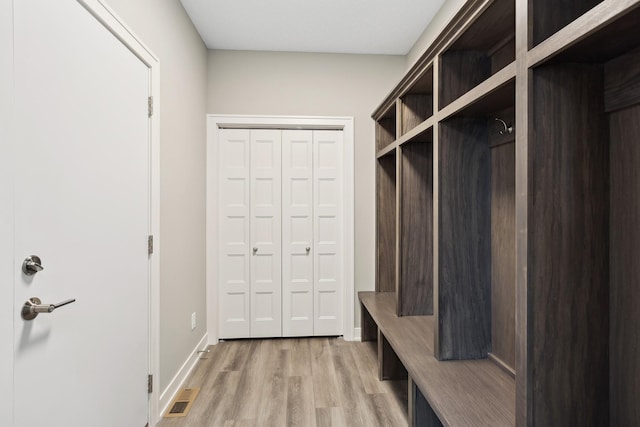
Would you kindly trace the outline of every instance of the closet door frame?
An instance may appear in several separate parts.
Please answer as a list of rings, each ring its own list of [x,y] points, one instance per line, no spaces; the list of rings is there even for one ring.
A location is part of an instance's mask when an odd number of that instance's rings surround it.
[[[354,122],[353,117],[314,116],[253,116],[231,115],[207,115],[207,173],[206,258],[207,318],[208,340],[211,346],[219,341],[218,290],[219,257],[218,216],[219,202],[218,137],[220,129],[297,129],[320,130],[343,130],[342,176],[343,180],[343,237],[341,251],[343,255],[343,296],[342,301],[343,319],[342,332],[344,340],[351,341],[357,337],[354,330],[355,322],[354,249]]]

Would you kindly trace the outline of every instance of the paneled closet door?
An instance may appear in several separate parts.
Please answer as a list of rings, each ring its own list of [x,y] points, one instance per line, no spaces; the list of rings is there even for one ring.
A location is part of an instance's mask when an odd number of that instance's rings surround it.
[[[219,131],[220,181],[220,224],[219,233],[220,239],[219,290],[220,302],[219,309],[221,338],[250,337],[250,305],[251,275],[250,206],[251,202],[250,183],[250,152],[251,135],[249,130],[233,130],[223,129]]]
[[[342,176],[343,131],[314,131],[313,136],[314,156],[314,250],[314,335],[342,335],[343,291],[342,275],[343,267],[343,255],[341,251],[343,193]]]
[[[281,238],[281,130],[251,130],[251,237],[252,241],[251,284],[251,337],[273,337],[282,336],[282,321]]]
[[[314,333],[313,250],[313,132],[308,130],[285,130],[282,135],[283,187],[282,197],[283,207],[282,223],[283,249],[283,336],[312,336]]]
[[[221,183],[220,194],[220,338],[332,335],[342,335],[343,289],[342,277],[343,265],[341,249],[342,223],[342,131],[256,130],[227,130],[219,130]]]

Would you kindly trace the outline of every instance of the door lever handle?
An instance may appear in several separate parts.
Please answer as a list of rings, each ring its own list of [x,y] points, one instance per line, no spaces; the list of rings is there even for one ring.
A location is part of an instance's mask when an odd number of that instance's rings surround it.
[[[23,320],[32,320],[36,318],[40,313],[51,313],[56,309],[61,307],[72,303],[76,301],[75,299],[69,299],[56,304],[42,304],[40,299],[36,297],[32,297],[24,303],[21,313]]]

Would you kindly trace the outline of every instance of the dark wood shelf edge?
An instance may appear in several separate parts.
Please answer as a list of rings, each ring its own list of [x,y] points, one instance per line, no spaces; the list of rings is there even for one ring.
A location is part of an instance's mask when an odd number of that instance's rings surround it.
[[[492,361],[494,363],[513,378],[515,379],[515,377],[516,373],[514,369],[508,365],[499,358],[492,353],[490,351],[488,354],[488,359]]]
[[[442,121],[452,117],[466,108],[488,96],[497,90],[514,81],[516,77],[516,62],[514,61],[480,84],[441,109],[435,114],[438,121]]]
[[[434,116],[431,116],[420,124],[404,134],[396,141],[399,147],[409,142],[424,132],[429,130],[429,128],[432,128],[435,121]]]
[[[379,159],[380,158],[388,155],[396,150],[398,145],[398,141],[393,142],[377,152],[376,154],[376,158]]]
[[[437,112],[390,144],[377,152],[376,157],[380,158],[385,156],[396,150],[396,148],[410,141],[433,126],[436,121],[441,121],[447,119],[471,105],[490,95],[495,91],[510,83],[515,80],[516,68],[516,62],[513,62],[473,89],[469,91],[445,107]]]
[[[358,298],[405,367],[408,373],[444,426],[461,425],[459,419],[471,420],[478,419],[478,424],[464,424],[470,426],[474,425],[515,426],[515,382],[513,378],[490,360],[437,361],[433,355],[433,328],[434,316],[410,316],[396,317],[395,312],[395,292],[360,291]],[[436,390],[435,382],[453,384],[464,389],[463,395],[444,395],[441,390]],[[393,333],[393,326],[405,331],[417,326],[424,334],[407,338],[405,343]],[[473,412],[475,408],[486,408],[499,406],[500,412],[484,418]],[[480,381],[484,384],[494,384],[493,389],[478,388],[474,393],[466,384]],[[436,379],[424,379],[431,373],[425,373],[429,368]],[[469,405],[461,404],[461,400],[468,400]],[[407,354],[403,348],[409,348],[412,354]],[[495,398],[500,394],[502,399]],[[495,390],[500,387],[499,393]],[[414,354],[416,358],[412,361]]]

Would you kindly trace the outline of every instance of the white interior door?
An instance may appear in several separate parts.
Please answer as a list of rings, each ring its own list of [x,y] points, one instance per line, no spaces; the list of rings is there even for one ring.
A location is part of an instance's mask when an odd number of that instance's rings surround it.
[[[313,255],[313,130],[284,130],[282,138],[282,166],[283,182],[282,203],[283,207],[282,222],[283,250],[282,248],[283,278],[282,288],[283,296],[283,336],[313,336],[314,329]]]
[[[251,138],[251,237],[253,241],[251,269],[251,337],[273,337],[282,335],[282,317],[281,242],[281,130],[252,130]]]
[[[342,171],[343,131],[313,131],[314,153],[314,263],[314,335],[342,335],[343,291],[343,256],[341,252],[343,231],[342,226],[343,198]]]
[[[250,211],[251,203],[251,163],[251,134],[249,130],[221,129],[219,133],[220,201],[220,262],[219,266],[220,288],[220,338],[238,338],[250,336],[251,278],[251,243],[250,239],[251,227]]]
[[[15,246],[14,303],[15,309],[14,426],[121,426],[144,427],[148,420],[147,375],[149,371],[149,261],[147,250],[149,224],[149,120],[146,109],[150,83],[148,67],[74,0],[14,0],[15,50]],[[30,297],[39,297],[45,304],[54,304],[73,297],[76,302],[24,321],[19,310]],[[40,256],[44,270],[28,277],[19,266],[28,255]]]

